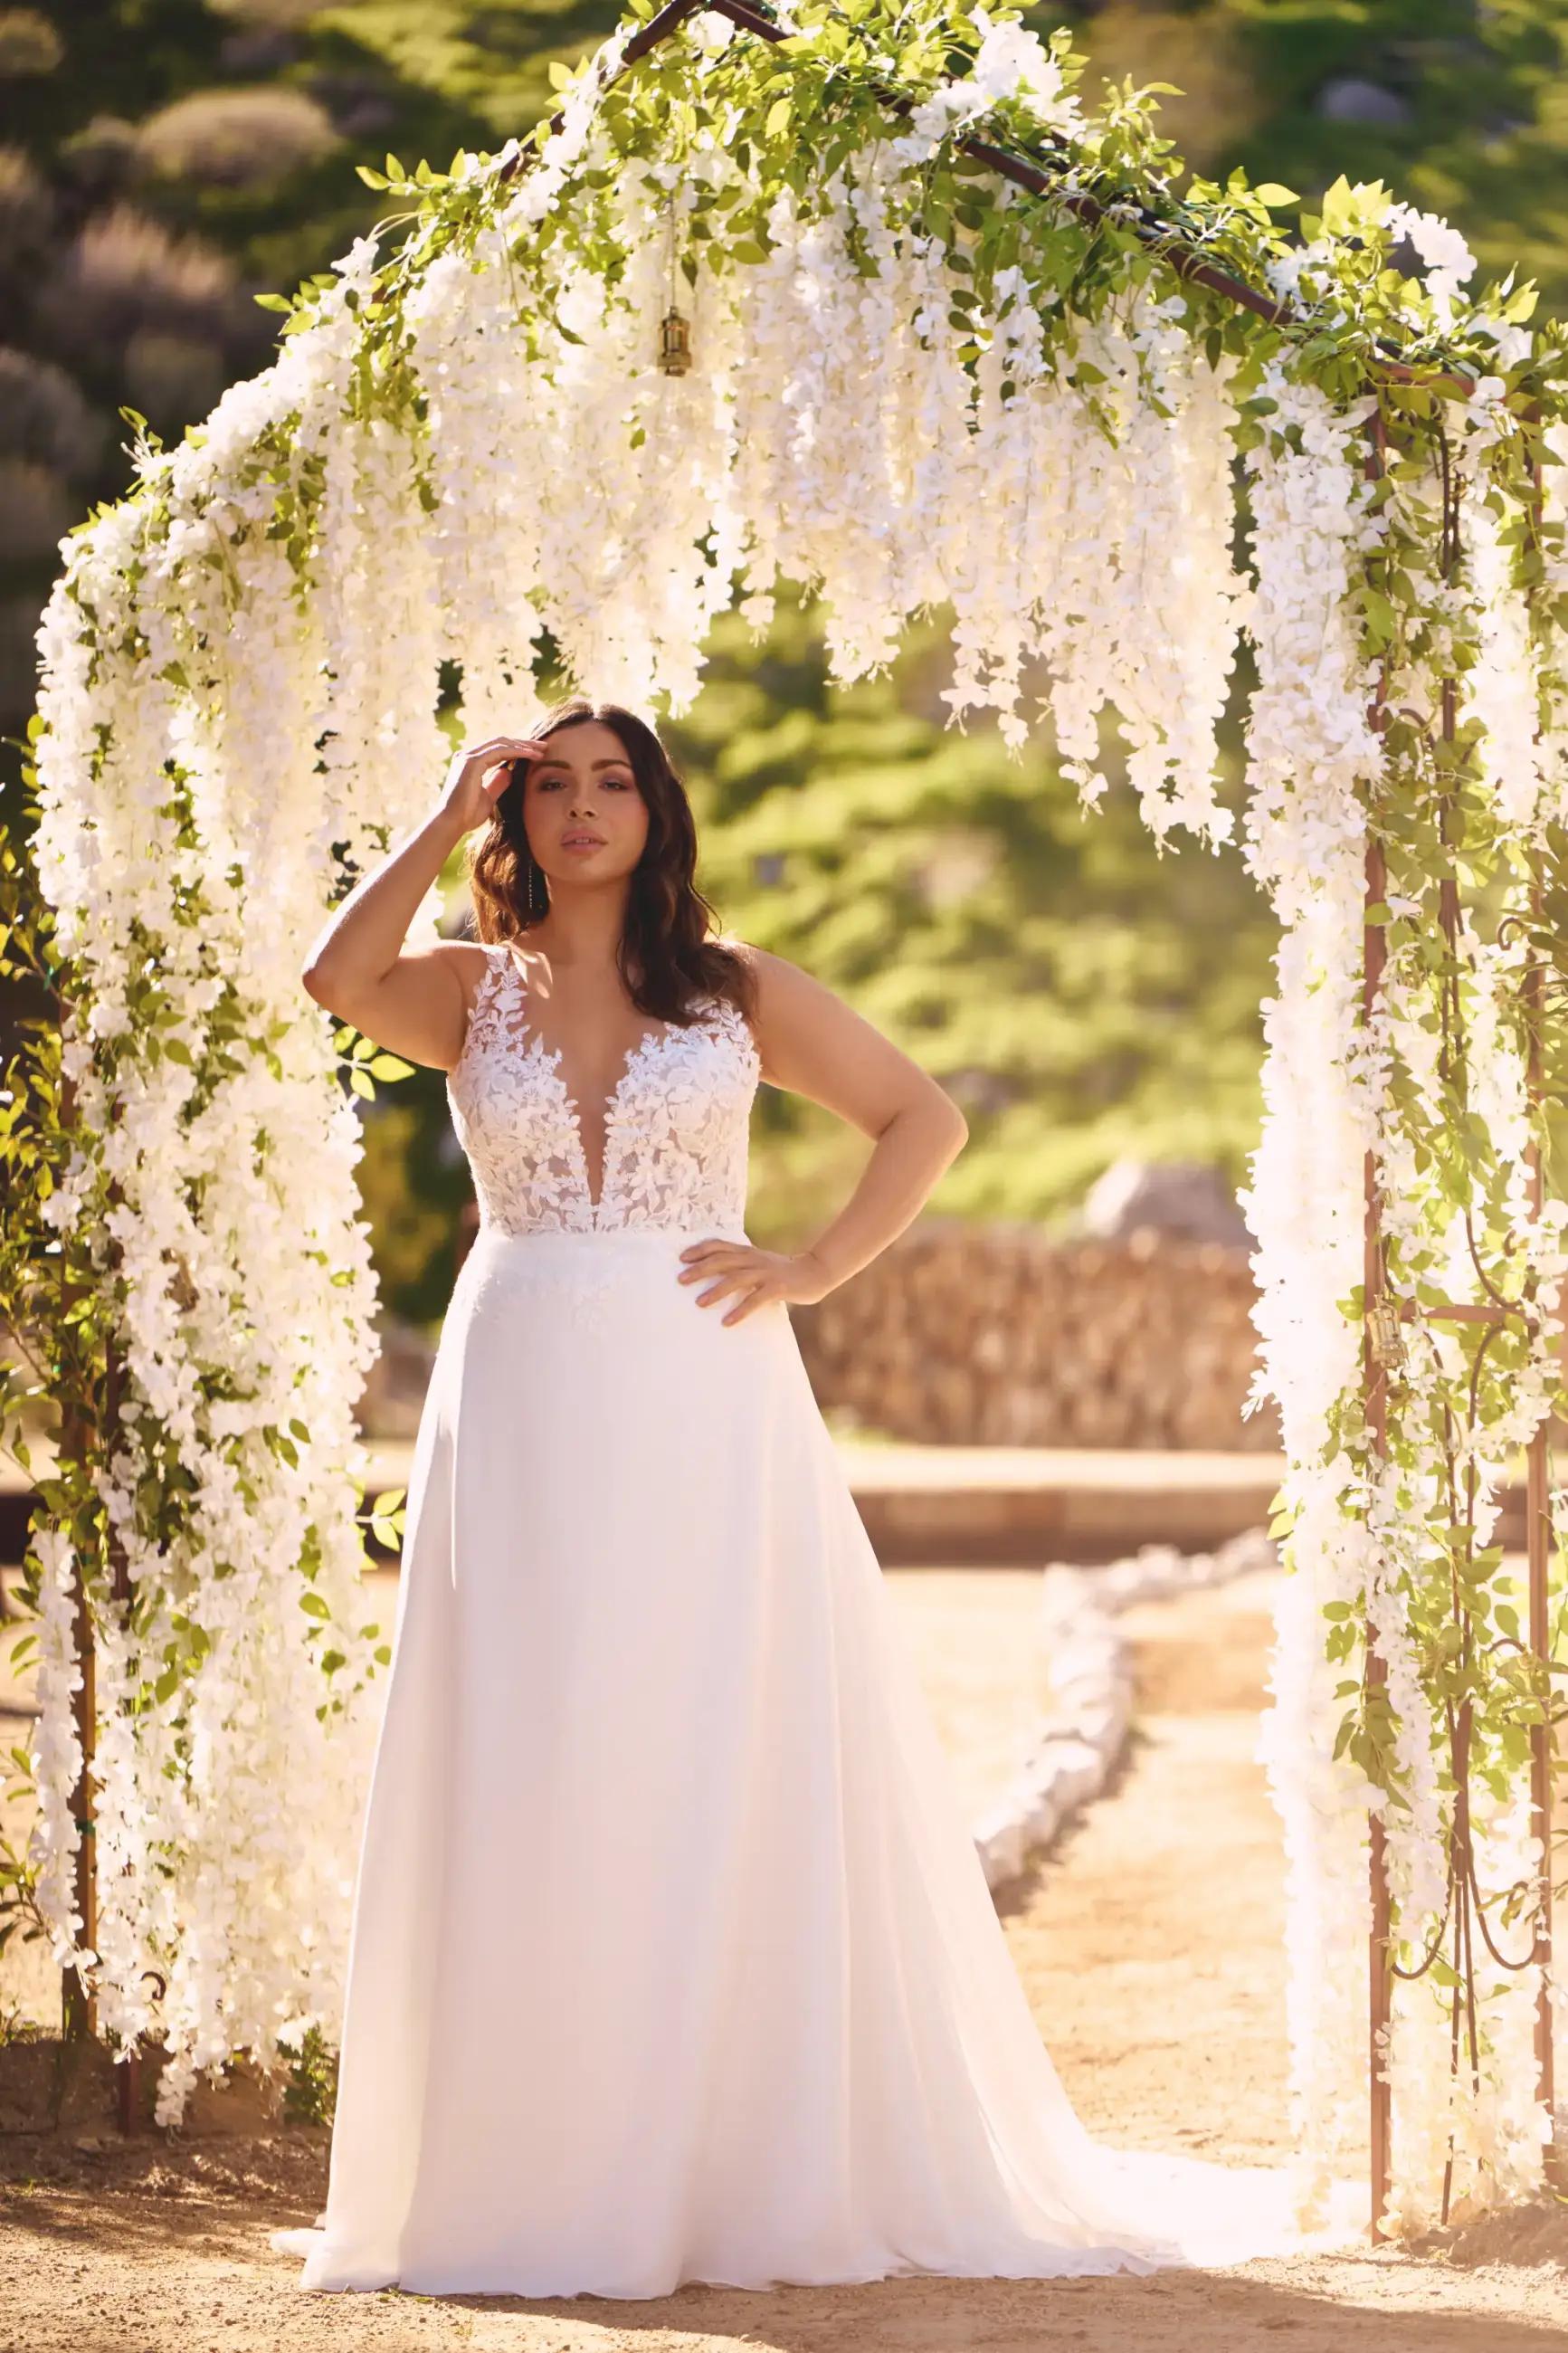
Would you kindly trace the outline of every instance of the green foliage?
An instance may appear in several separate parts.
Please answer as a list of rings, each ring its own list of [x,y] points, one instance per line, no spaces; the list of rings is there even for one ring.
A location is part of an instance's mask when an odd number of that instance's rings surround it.
[[[1447,1228],[1461,1219],[1481,1296],[1500,1320],[1450,1326],[1458,1366],[1435,1370],[1430,1341],[1416,1332],[1387,1367],[1387,1440],[1380,1440],[1361,1387],[1342,1398],[1330,1437],[1373,1482],[1384,1446],[1401,1485],[1403,1598],[1424,1690],[1448,1733],[1438,1778],[1447,1794],[1474,1778],[1500,1799],[1528,1758],[1531,1725],[1564,1720],[1562,1595],[1542,1656],[1521,1647],[1520,1595],[1503,1574],[1501,1547],[1479,1543],[1472,1448],[1483,1453],[1553,1328],[1525,1244],[1510,1140],[1479,1108],[1483,1080],[1471,1034],[1485,1014],[1477,985],[1474,938],[1521,951],[1497,997],[1497,1014],[1515,1051],[1535,1060],[1546,1114],[1568,1103],[1568,1053],[1559,951],[1568,892],[1568,828],[1552,822],[1522,856],[1487,776],[1479,722],[1458,717],[1453,695],[1484,655],[1469,609],[1451,590],[1465,549],[1458,508],[1461,459],[1442,407],[1392,386],[1380,404],[1381,450],[1370,502],[1382,528],[1364,559],[1359,600],[1365,651],[1383,671],[1386,772],[1368,813],[1387,877],[1384,900],[1367,910],[1386,941],[1385,990],[1407,989],[1436,1047],[1420,1071],[1394,1056],[1388,1088],[1400,1130],[1434,1214],[1403,1219],[1383,1237],[1381,1286],[1440,1317],[1451,1287]],[[1549,592],[1562,566],[1563,528],[1539,507],[1534,479],[1544,452],[1528,420],[1473,465],[1531,607],[1541,655],[1542,724],[1563,691],[1556,662],[1565,607]],[[1398,1719],[1366,1649],[1363,1614],[1347,1612],[1329,1634],[1329,1658],[1361,1662],[1360,1680],[1344,1683],[1337,1743],[1379,1787],[1407,1799],[1409,1776],[1397,1756]],[[1357,227],[1375,218],[1375,200],[1331,189],[1328,204]],[[1547,1191],[1561,1198],[1565,1171],[1552,1159],[1553,1124],[1537,1122]],[[1360,1286],[1342,1306],[1358,1322],[1366,1304]]]
[[[339,2068],[339,2052],[325,2041],[319,2027],[312,2022],[295,2045],[279,2044],[286,2068],[282,2109],[287,2119],[296,2123],[330,2126],[334,2117]]]
[[[0,1084],[0,1188],[7,1207],[0,1229],[0,1449],[34,1484],[37,1525],[63,1535],[72,1547],[81,1606],[89,1615],[106,1603],[115,1577],[114,1546],[93,1473],[93,1451],[114,1419],[113,1342],[124,1307],[116,1251],[104,1240],[111,1200],[96,1155],[83,1149],[62,1047],[61,1018],[79,983],[70,962],[60,957],[30,852],[31,828],[16,836],[0,827],[0,984],[9,989],[17,1039]],[[171,998],[156,954],[143,953],[127,963],[128,1032],[104,1054],[100,1075],[110,1076],[121,1053],[189,1071],[188,1108],[197,1117],[218,1082],[258,1050],[280,1076],[275,1038],[257,1039],[237,987],[226,979],[205,1025],[198,1054],[179,1032],[186,1011]],[[170,1610],[150,1581],[116,1605],[128,1633],[147,1637],[162,1622],[162,1639],[145,1641],[139,1663],[144,1694],[164,1706],[207,1656],[211,1641],[195,1607]],[[162,1418],[144,1407],[137,1438],[148,1465],[136,1491],[140,1534],[174,1551],[189,1525],[193,1481]],[[323,1677],[322,1715],[344,1705],[331,1683],[348,1660],[332,1643],[329,1606],[314,1584],[321,1565],[316,1531],[309,1530],[300,1560],[302,1600]],[[29,1940],[44,1931],[28,1856],[0,1841],[0,1948],[15,1932]],[[337,1034],[346,1086],[374,1104],[379,1085],[406,1078],[414,1067],[348,1029]],[[227,1453],[239,1493],[258,1503],[247,1441],[293,1462],[310,1432],[299,1417],[231,1440]],[[24,1673],[37,1667],[41,1561],[35,1543],[10,1597],[22,1626],[9,1637],[12,1668]],[[400,1495],[385,1495],[363,1521],[382,1546],[396,1550],[403,1526]],[[22,792],[31,817],[37,791],[36,717],[23,744]],[[199,1376],[207,1399],[233,1393],[229,1370],[216,1363]],[[27,1751],[10,1751],[21,1795],[32,1779]],[[185,779],[170,777],[172,804],[190,824]],[[170,1271],[176,1296],[191,1280],[183,1261]],[[56,1457],[47,1475],[34,1451],[43,1440]],[[68,1187],[82,1204],[78,1213],[58,1216]],[[184,913],[198,927],[204,912],[198,890]],[[384,1642],[372,1653],[374,1666],[388,1664],[391,1646]],[[359,1630],[371,1642],[382,1630],[373,1624]]]
[[[334,1039],[352,1093],[371,1103],[376,1099],[376,1082],[393,1082],[411,1077],[416,1066],[392,1052],[383,1050],[373,1040],[345,1024],[335,1032]]]
[[[80,1173],[80,1155],[73,1153],[70,1088],[65,1075],[56,1007],[63,976],[48,909],[43,901],[26,839],[0,825],[0,979],[16,1008],[16,1039],[0,1075],[0,1451],[33,1485],[43,1514],[89,1558],[103,1542],[102,1514],[82,1451],[58,1445],[68,1428],[94,1429],[102,1409],[109,1308],[95,1286],[89,1254],[82,1240],[62,1240],[51,1219],[68,1176]],[[37,1871],[25,1851],[0,1840],[0,1949],[16,1935],[31,1942],[45,1932],[36,1896]],[[41,1560],[30,1544],[8,1599],[21,1628],[7,1634],[12,1671],[23,1674],[37,1665]],[[5,1756],[13,1799],[31,1786],[28,1751],[16,1745]],[[37,789],[29,752],[37,724],[21,752],[25,790]],[[53,1472],[42,1470],[45,1445],[57,1451]]]
[[[397,1548],[405,1525],[405,1488],[384,1492],[378,1496],[373,1509],[363,1516],[377,1542],[392,1549]]]

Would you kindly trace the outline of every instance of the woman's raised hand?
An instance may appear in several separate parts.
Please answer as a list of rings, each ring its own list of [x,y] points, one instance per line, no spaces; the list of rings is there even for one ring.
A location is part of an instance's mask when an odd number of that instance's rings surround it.
[[[537,739],[500,736],[463,746],[452,759],[443,789],[441,807],[458,821],[464,834],[488,820],[496,799],[511,781],[510,763],[544,755],[548,745]]]

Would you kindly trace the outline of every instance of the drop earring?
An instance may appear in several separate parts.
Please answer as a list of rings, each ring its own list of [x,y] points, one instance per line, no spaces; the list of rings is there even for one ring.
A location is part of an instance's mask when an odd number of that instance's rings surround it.
[[[540,871],[537,860],[530,853],[529,862],[528,909],[531,918],[536,918],[540,911],[536,897],[536,880]]]

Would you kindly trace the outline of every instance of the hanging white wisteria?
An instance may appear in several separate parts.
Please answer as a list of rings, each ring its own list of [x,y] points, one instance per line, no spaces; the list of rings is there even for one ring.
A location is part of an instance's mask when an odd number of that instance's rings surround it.
[[[1279,1501],[1295,1571],[1280,1587],[1268,1711],[1260,1745],[1283,1821],[1288,1863],[1288,1996],[1294,2121],[1310,2171],[1303,2194],[1321,2199],[1361,2115],[1343,2094],[1365,2062],[1365,1995],[1342,1957],[1364,1947],[1368,1927],[1367,1811],[1375,1791],[1360,1762],[1333,1753],[1337,1664],[1324,1653],[1324,1610],[1350,1611],[1375,1577],[1377,1555],[1355,1463],[1324,1446],[1331,1414],[1359,1380],[1361,1333],[1339,1304],[1363,1272],[1363,1166],[1373,1120],[1358,1020],[1367,788],[1381,774],[1381,744],[1369,723],[1371,681],[1349,597],[1369,540],[1357,417],[1342,414],[1317,385],[1290,384],[1278,364],[1263,378],[1278,427],[1247,453],[1258,678],[1247,722],[1247,857],[1280,921],[1277,995],[1265,1003],[1264,1127],[1244,1206],[1258,1243],[1261,1350],[1253,1398],[1277,1401],[1289,1468]]]
[[[1561,1082],[1562,1008],[1542,979],[1564,858],[1563,362],[1512,286],[1468,298],[1468,258],[1442,223],[1340,183],[1293,244],[1275,221],[1289,192],[1193,181],[1179,200],[1144,98],[1085,110],[1069,47],[961,0],[843,8],[813,0],[792,16],[633,11],[529,140],[386,180],[405,212],[291,301],[278,360],[173,450],[140,445],[133,491],[73,533],[40,633],[36,876],[51,918],[66,1102],[37,1207],[102,1347],[61,1399],[75,1432],[32,1543],[29,1591],[42,1622],[30,1902],[116,2044],[163,2049],[162,2118],[177,2118],[196,2073],[243,2052],[270,2071],[311,2026],[335,2038],[353,1845],[391,1632],[366,1607],[353,1402],[374,1354],[374,1296],[342,1048],[297,977],[327,904],[437,789],[444,673],[470,734],[520,724],[544,645],[587,691],[679,715],[700,692],[709,626],[731,604],[761,632],[782,579],[816,591],[836,681],[879,670],[916,614],[952,615],[952,721],[991,713],[1011,756],[1041,729],[1088,806],[1124,775],[1157,839],[1227,835],[1219,743],[1247,652],[1245,858],[1279,916],[1278,987],[1266,1006],[1265,1124],[1245,1199],[1258,1246],[1258,1400],[1279,1402],[1289,1468],[1279,1504],[1287,1560],[1263,1744],[1289,1852],[1292,2089],[1304,2210],[1336,2169],[1365,2099],[1369,1835],[1379,1825],[1396,1976],[1383,2052],[1394,2114],[1386,2226],[1533,2188],[1542,2165],[1530,1751],[1546,1686],[1495,1542],[1501,1483],[1558,1393],[1551,1323],[1564,1267],[1562,1207],[1541,1179],[1546,1072]],[[77,1596],[97,1662],[89,1756],[73,1715]],[[77,1908],[81,1798],[92,1807],[96,1922]],[[1474,1944],[1448,1946],[1458,1867]],[[1460,1990],[1476,1997],[1457,2069],[1449,2037]],[[1402,276],[1394,248],[1407,235],[1426,274]],[[1367,1293],[1369,1176],[1379,1254]]]

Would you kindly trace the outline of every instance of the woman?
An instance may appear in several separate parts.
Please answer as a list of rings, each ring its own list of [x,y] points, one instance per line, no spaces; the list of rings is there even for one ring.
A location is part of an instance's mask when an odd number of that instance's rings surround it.
[[[481,1220],[447,1314],[411,1473],[391,1673],[362,1837],[324,2228],[274,2233],[312,2287],[657,2298],[689,2279],[746,2286],[874,2279],[902,2272],[1023,2276],[1115,2271],[1253,2251],[1288,2239],[1284,2179],[1108,2151],[1088,2139],[1035,2030],[879,1572],[805,1373],[787,1313],[844,1282],[908,1225],[965,1141],[958,1108],[912,1060],[800,967],[709,928],[689,802],[653,730],[628,711],[573,699],[531,737],[494,737],[455,758],[437,812],[351,892],[322,930],[304,977],[313,997],[388,1049],[446,1071],[453,1121],[472,1166]],[[763,1250],[744,1234],[748,1118],[761,1080],[823,1103],[874,1140],[854,1195],[808,1245]],[[405,948],[405,929],[457,840],[483,828],[468,865],[480,942]]]

